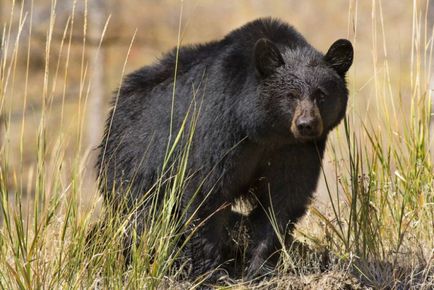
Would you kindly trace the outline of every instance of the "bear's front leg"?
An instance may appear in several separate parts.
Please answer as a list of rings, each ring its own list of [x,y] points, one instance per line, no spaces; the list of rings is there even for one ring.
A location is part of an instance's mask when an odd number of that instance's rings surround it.
[[[270,274],[274,269],[279,259],[281,250],[286,246],[290,245],[292,238],[291,234],[294,227],[294,223],[305,213],[305,207],[301,207],[296,211],[291,211],[281,212],[271,211],[271,208],[265,209],[261,207],[257,207],[250,215],[250,229],[249,229],[251,237],[250,250],[250,261],[247,270],[246,278],[251,279],[260,276]]]
[[[211,199],[200,206],[194,215],[194,223],[192,226],[190,239],[186,246],[187,254],[191,261],[191,275],[196,278],[202,275],[207,275],[206,280],[211,283],[227,273],[223,270],[226,256],[223,250],[228,242],[228,235],[226,229],[226,225],[230,216],[231,209],[230,204],[219,203]]]
[[[303,144],[299,146],[286,146],[265,160],[255,194],[258,201],[258,206],[249,216],[250,223],[251,241],[250,253],[251,259],[248,268],[248,278],[252,278],[258,275],[265,274],[269,269],[274,267],[278,259],[280,250],[291,242],[291,234],[295,224],[305,213],[317,184],[320,170],[323,144],[319,144],[321,150],[314,144]]]

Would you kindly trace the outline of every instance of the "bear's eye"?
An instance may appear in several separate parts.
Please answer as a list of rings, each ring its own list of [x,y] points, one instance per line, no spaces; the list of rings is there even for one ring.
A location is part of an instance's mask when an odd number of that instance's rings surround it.
[[[296,99],[296,94],[295,94],[292,92],[291,92],[287,94],[287,97],[290,99]]]
[[[316,101],[320,104],[324,102],[326,98],[327,95],[326,94],[323,90],[319,89],[315,92],[314,96]]]
[[[318,101],[320,102],[318,103],[322,103],[325,102],[326,97],[325,93],[321,92],[319,95]]]

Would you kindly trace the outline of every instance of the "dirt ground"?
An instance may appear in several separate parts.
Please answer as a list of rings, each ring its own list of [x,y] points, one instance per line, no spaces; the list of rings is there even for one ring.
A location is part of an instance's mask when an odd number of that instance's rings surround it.
[[[232,283],[223,283],[227,285],[216,286],[209,289],[229,289],[240,290],[249,289],[266,290],[270,289],[305,290],[315,290],[338,289],[346,290],[373,289],[373,288],[366,286],[362,286],[360,282],[354,277],[348,273],[335,271],[332,271],[325,273],[300,276],[293,275],[277,277],[264,280],[258,283],[251,282],[249,283],[238,282]],[[169,282],[160,289],[190,289],[194,288],[194,285],[187,283],[179,283]]]

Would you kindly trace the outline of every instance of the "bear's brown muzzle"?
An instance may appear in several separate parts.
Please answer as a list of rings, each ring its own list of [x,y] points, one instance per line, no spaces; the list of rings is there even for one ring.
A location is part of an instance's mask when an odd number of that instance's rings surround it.
[[[323,132],[323,125],[322,120],[319,109],[315,103],[309,100],[304,100],[299,102],[294,113],[294,115],[291,126],[291,131],[295,138],[303,141],[307,140],[311,140],[317,138],[321,136]]]

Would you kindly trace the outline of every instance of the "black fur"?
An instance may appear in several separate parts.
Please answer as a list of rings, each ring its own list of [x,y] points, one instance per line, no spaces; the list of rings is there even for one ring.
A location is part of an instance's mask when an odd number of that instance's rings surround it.
[[[195,217],[196,224],[206,220],[187,245],[188,252],[192,261],[192,275],[198,275],[213,269],[231,258],[226,249],[231,248],[227,232],[236,216],[229,207],[238,199],[255,200],[257,205],[249,215],[251,242],[248,247],[250,259],[248,273],[250,277],[257,275],[266,259],[281,246],[267,215],[272,209],[281,232],[290,233],[294,224],[305,212],[316,187],[328,133],[344,118],[348,93],[344,78],[352,60],[352,46],[347,40],[340,40],[329,51],[326,57],[315,49],[292,27],[278,20],[267,18],[253,21],[230,33],[221,40],[200,45],[183,47],[179,50],[173,118],[173,133],[177,133],[193,99],[193,94],[200,108],[188,165],[189,180],[181,207],[199,190],[189,211],[190,216],[199,207]],[[101,189],[107,203],[117,203],[117,197],[126,196],[131,206],[152,187],[159,176],[168,143],[176,59],[176,48],[153,65],[142,68],[126,77],[109,116],[98,162]],[[297,131],[294,119],[308,116],[319,125],[308,137]],[[146,214],[145,210],[136,218],[143,221]]]

